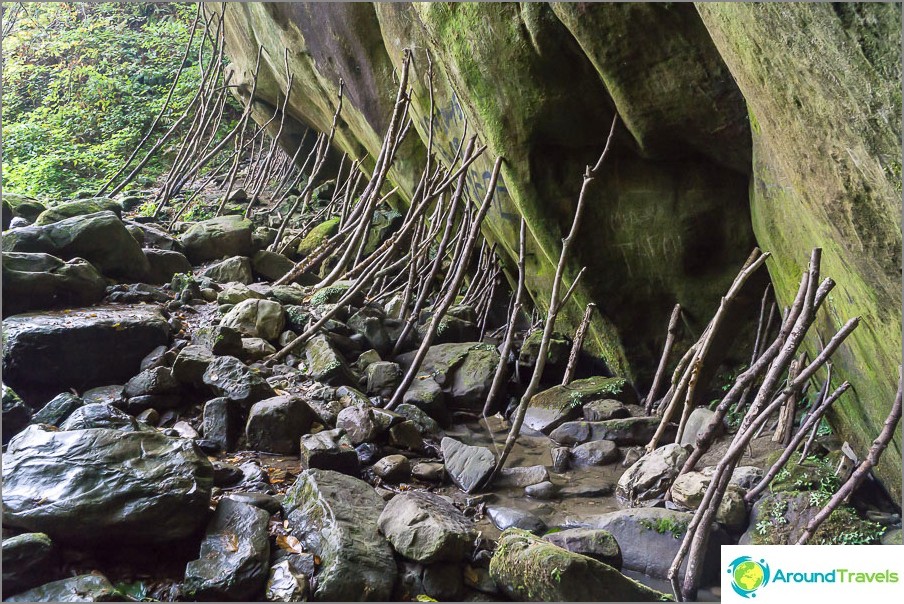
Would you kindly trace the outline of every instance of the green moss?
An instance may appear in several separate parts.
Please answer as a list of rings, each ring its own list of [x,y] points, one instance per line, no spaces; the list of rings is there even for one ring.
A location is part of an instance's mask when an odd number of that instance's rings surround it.
[[[681,521],[671,517],[666,516],[655,520],[643,519],[639,521],[639,524],[648,530],[654,531],[660,534],[670,534],[676,539],[681,538],[689,526],[687,521]]]
[[[299,244],[297,248],[297,252],[300,256],[305,257],[319,247],[325,240],[338,232],[340,218],[336,217],[325,221],[312,228]]]

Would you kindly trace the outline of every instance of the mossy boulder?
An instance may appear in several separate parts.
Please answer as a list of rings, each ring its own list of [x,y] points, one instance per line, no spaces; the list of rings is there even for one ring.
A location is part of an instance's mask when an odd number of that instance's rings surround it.
[[[504,531],[498,542],[497,548],[490,562],[490,575],[500,589],[511,598],[521,601],[660,601],[669,600],[668,596],[645,586],[625,576],[610,566],[589,557],[571,552],[521,529],[512,528]]]
[[[635,403],[637,399],[633,389],[624,378],[606,378],[598,376],[581,380],[575,380],[566,385],[559,385],[534,395],[529,404],[524,422],[527,427],[548,434],[564,423],[582,417],[584,404],[594,400],[604,398],[626,403]]]
[[[324,241],[338,232],[340,220],[339,216],[325,221],[312,228],[299,243],[297,247],[297,253],[300,257],[304,258],[320,246]]]
[[[110,198],[98,197],[96,198],[83,199],[61,203],[46,210],[36,217],[34,224],[41,226],[51,224],[67,218],[86,215],[104,211],[111,211],[121,218],[122,206],[116,201]]]
[[[38,200],[23,195],[4,192],[2,196],[2,200],[5,206],[9,208],[13,216],[23,218],[30,222],[34,222],[40,214],[46,210],[46,206]],[[4,230],[8,227],[8,223],[4,222]]]

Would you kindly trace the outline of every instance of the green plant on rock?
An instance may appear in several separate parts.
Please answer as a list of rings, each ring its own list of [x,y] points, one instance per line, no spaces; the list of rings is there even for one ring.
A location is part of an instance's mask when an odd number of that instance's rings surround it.
[[[676,540],[682,537],[688,526],[688,522],[684,521],[678,520],[670,516],[666,516],[655,520],[644,519],[640,521],[640,525],[649,530],[652,530],[660,534],[671,534]]]

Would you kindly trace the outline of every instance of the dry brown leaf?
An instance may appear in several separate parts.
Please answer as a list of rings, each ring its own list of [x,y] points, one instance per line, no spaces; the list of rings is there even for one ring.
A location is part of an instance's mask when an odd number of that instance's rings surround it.
[[[280,535],[276,537],[276,543],[281,549],[298,554],[304,553],[304,550],[299,540],[295,537],[291,535]]]
[[[228,551],[233,553],[238,551],[239,547],[238,537],[234,534],[228,532],[225,536],[225,540],[226,542],[224,547]]]

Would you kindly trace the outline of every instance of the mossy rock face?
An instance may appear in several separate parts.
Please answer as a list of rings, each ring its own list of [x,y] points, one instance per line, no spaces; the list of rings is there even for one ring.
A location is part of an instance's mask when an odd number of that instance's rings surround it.
[[[832,451],[826,457],[810,456],[798,463],[796,455],[792,458],[770,483],[770,490],[775,493],[780,492],[793,492],[822,490],[835,491],[840,485],[841,479],[846,478],[846,474],[840,477],[836,474],[836,469],[841,464],[850,469],[850,462],[841,451]],[[767,460],[766,466],[770,467],[781,455],[781,451],[775,451]]]
[[[35,219],[35,224],[41,226],[58,222],[66,218],[86,215],[107,210],[115,212],[118,217],[121,216],[122,208],[118,202],[109,198],[98,197],[96,198],[84,199],[62,203],[44,211]]]
[[[321,223],[311,229],[298,245],[297,250],[297,254],[301,257],[305,257],[319,247],[324,241],[338,232],[340,219],[335,217]]]
[[[32,222],[43,212],[46,210],[46,206],[37,200],[23,195],[4,192],[2,197],[3,205],[9,207],[13,216],[20,217]],[[4,229],[9,226],[5,224]]]
[[[665,594],[649,588],[625,576],[610,566],[586,556],[570,552],[524,530],[512,528],[503,532],[494,555],[490,563],[490,576],[505,594],[518,601],[659,601],[670,600]]]
[[[753,179],[750,190],[753,227],[761,247],[774,253],[767,266],[781,304],[789,304],[797,290],[800,276],[813,248],[822,247],[822,273],[837,282],[816,324],[816,331],[806,344],[812,357],[846,319],[861,315],[863,321],[832,359],[838,380],[847,379],[855,386],[833,406],[829,418],[838,433],[864,455],[881,428],[895,395],[897,370],[901,356],[901,4],[773,4],[699,3],[697,9],[750,108],[753,143]],[[901,492],[901,439],[897,433],[875,471],[897,500]]]

